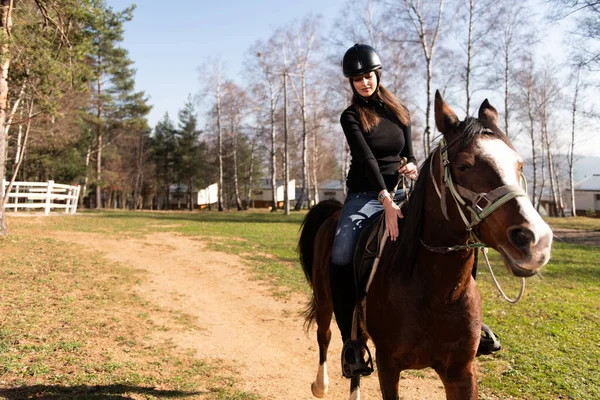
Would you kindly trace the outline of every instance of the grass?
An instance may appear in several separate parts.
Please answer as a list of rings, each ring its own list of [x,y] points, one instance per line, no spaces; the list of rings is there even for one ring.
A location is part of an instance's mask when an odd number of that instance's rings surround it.
[[[29,218],[9,219],[9,226],[21,225],[0,242],[0,316],[0,398],[15,399],[29,398],[64,399],[146,398],[227,399],[251,400],[258,397],[236,389],[235,373],[217,365],[211,365],[178,348],[167,340],[156,342],[151,333],[172,330],[188,330],[191,323],[189,316],[151,307],[130,291],[140,279],[144,279],[143,273],[115,263],[108,263],[99,255],[91,256],[75,246],[66,249],[53,240],[40,238],[39,232],[48,229],[70,229],[112,233],[121,230],[123,234],[140,233],[152,219],[133,219],[133,223],[109,224],[104,216],[76,218],[51,217],[46,219]],[[160,315],[166,325],[158,325],[148,318],[149,313]]]
[[[235,374],[201,362],[191,354],[180,354],[170,342],[148,347],[148,338],[131,327],[141,325],[150,331],[166,329],[152,324],[148,314],[164,312],[149,308],[126,289],[144,277],[119,265],[106,266],[97,258],[90,258],[73,249],[57,252],[52,241],[38,238],[37,232],[50,229],[66,231],[91,232],[127,237],[167,231],[201,237],[214,249],[241,255],[260,278],[274,282],[276,295],[308,290],[297,261],[296,248],[300,223],[305,213],[232,212],[156,213],[111,212],[87,212],[77,216],[10,218],[9,225],[14,233],[0,242],[1,314],[9,316],[0,323],[0,376],[3,383],[0,395],[13,395],[24,387],[31,396],[65,390],[74,398],[98,398],[102,395],[134,393],[147,398],[176,397],[223,399],[252,399],[251,395],[236,390]],[[524,297],[516,306],[504,302],[493,287],[484,263],[480,260],[478,283],[484,304],[484,319],[501,337],[503,350],[495,355],[479,357],[481,396],[522,399],[600,399],[600,319],[600,247],[555,243],[552,259],[540,276],[528,280]],[[549,219],[553,227],[593,230],[600,229],[600,220],[580,217],[576,219]],[[507,294],[514,295],[518,290],[518,280],[505,272],[497,254],[491,254],[495,271]],[[175,326],[187,327],[191,322],[184,315],[167,315]],[[164,365],[178,365],[165,371]],[[92,352],[99,347],[106,350]]]

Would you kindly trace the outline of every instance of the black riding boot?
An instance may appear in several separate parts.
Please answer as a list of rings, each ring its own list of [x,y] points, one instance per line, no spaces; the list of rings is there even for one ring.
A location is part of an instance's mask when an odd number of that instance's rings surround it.
[[[365,343],[360,338],[360,329],[359,332],[359,340],[351,340],[351,336],[354,310],[356,302],[356,290],[352,265],[338,265],[331,263],[330,278],[332,293],[332,301],[337,324],[338,324],[344,345],[342,351],[342,372],[345,377],[350,378],[357,375],[368,375],[373,371],[371,355]],[[364,360],[363,351],[367,353],[369,357],[367,361]]]
[[[483,355],[488,355],[498,351],[501,349],[501,343],[497,337],[489,327],[488,325],[482,323],[482,329],[481,336],[476,356]],[[475,254],[475,260],[472,272],[473,279],[476,279],[477,271],[477,259],[478,251]]]

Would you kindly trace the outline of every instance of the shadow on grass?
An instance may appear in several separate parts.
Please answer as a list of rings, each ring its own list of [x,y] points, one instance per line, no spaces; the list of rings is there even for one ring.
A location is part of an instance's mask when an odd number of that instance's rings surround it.
[[[90,400],[111,399],[133,399],[126,394],[135,394],[150,395],[157,398],[184,398],[197,395],[206,394],[209,392],[190,392],[175,390],[159,390],[149,387],[114,384],[113,385],[85,386],[36,385],[5,389],[0,387],[0,398],[10,400],[33,399],[86,399]]]

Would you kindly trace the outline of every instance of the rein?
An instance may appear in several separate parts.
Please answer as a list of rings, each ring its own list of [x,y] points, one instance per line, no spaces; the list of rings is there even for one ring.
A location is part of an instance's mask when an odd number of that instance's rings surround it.
[[[525,185],[525,189],[515,185],[507,185],[501,186],[487,193],[476,193],[464,187],[453,182],[450,169],[450,162],[448,158],[448,148],[455,144],[458,137],[446,145],[444,139],[440,140],[438,147],[440,152],[440,167],[443,173],[440,188],[437,184],[433,169],[433,155],[430,162],[430,175],[435,189],[441,201],[441,207],[444,217],[449,220],[445,201],[446,191],[444,185],[448,188],[457,206],[458,211],[469,234],[467,241],[464,245],[446,246],[428,246],[421,238],[421,243],[427,250],[437,253],[444,253],[474,249],[481,249],[495,285],[504,299],[510,303],[515,304],[520,300],[524,291],[525,278],[521,278],[521,287],[519,293],[515,299],[511,299],[505,294],[497,280],[493,271],[487,255],[488,246],[481,241],[472,229],[507,202],[517,197],[527,196],[525,175],[521,171],[521,177]],[[471,214],[470,222],[463,211],[462,207],[466,208]],[[479,204],[484,201],[483,207]],[[465,201],[469,200],[470,204]]]

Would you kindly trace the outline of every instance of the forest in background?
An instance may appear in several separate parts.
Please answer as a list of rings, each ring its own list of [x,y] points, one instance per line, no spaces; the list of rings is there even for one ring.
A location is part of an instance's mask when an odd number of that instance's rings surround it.
[[[258,38],[247,51],[242,84],[225,75],[222,58],[210,56],[198,69],[201,90],[182,100],[178,116],[166,115],[152,128],[146,119],[152,105],[144,92],[135,90],[135,69],[123,43],[127,22],[135,17],[135,6],[116,11],[102,0],[0,0],[0,176],[8,181],[54,181],[82,186],[82,205],[92,208],[168,209],[172,185],[198,190],[218,181],[219,185],[218,209],[245,208],[263,177],[273,189],[281,179],[295,179],[300,189],[296,206],[318,202],[318,185],[329,179],[343,180],[350,159],[339,124],[339,114],[350,103],[350,85],[340,72],[340,58],[353,43],[367,43],[379,50],[384,65],[382,82],[411,110],[414,146],[420,161],[437,143],[432,111],[432,93],[439,88],[448,103],[466,115],[475,115],[479,106],[473,99],[489,96],[502,117],[500,127],[519,145],[532,173],[529,185],[536,206],[543,197],[554,203],[558,215],[575,206],[564,203],[573,180],[578,143],[585,143],[585,135],[597,128],[599,110],[594,109],[600,66],[600,7],[594,0],[517,1],[461,0],[349,0],[328,32],[320,15],[306,15],[294,21],[284,21],[269,37]],[[564,64],[540,53],[540,43],[555,24],[567,21],[573,26]],[[6,233],[4,213],[0,210],[0,232]]]

